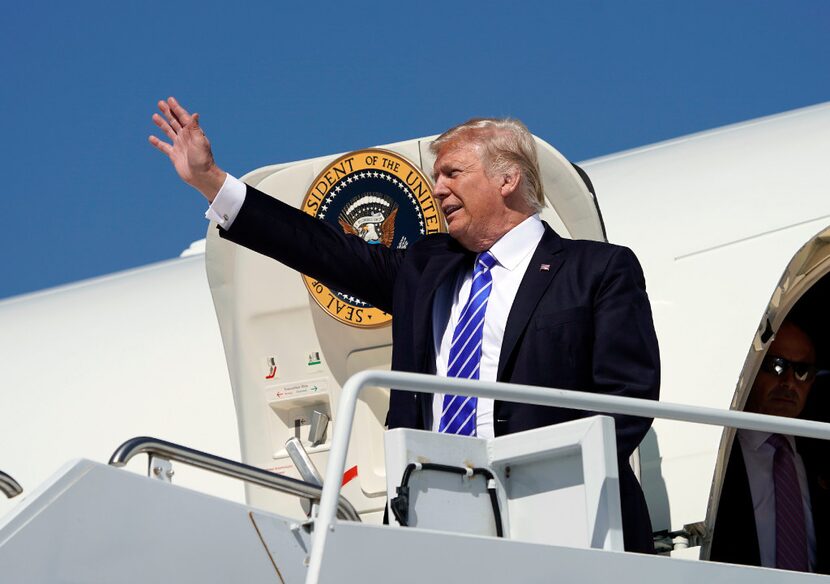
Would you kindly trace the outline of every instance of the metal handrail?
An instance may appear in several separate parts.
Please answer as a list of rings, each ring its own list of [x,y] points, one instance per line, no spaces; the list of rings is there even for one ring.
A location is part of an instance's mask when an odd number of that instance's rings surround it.
[[[0,471],[0,489],[8,498],[12,498],[22,493],[23,490],[21,486],[16,480],[6,473]]]
[[[314,533],[306,584],[316,584],[319,578],[327,534],[336,528],[335,513],[357,401],[360,392],[367,387],[382,387],[433,393],[437,392],[479,397],[598,412],[667,419],[711,425],[724,426],[830,440],[830,424],[760,414],[661,402],[651,400],[532,386],[443,377],[414,373],[367,370],[354,375],[343,385],[329,456],[321,501]]]
[[[320,486],[265,470],[239,462],[227,459],[152,437],[136,437],[122,443],[111,456],[108,464],[118,467],[124,467],[135,455],[144,454],[154,455],[189,465],[292,495],[319,501],[324,491]],[[349,501],[341,496],[337,492],[335,504],[337,516],[346,520],[360,522],[360,517]]]

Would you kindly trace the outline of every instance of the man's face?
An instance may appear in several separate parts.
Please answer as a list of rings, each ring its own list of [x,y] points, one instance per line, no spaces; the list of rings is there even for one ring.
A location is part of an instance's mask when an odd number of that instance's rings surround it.
[[[763,366],[758,373],[744,410],[758,413],[788,417],[797,417],[802,411],[815,377],[811,374],[805,380],[799,380],[791,366],[787,366],[781,375],[777,375],[775,371],[769,371]],[[765,361],[770,364],[773,357],[780,357],[789,362],[815,364],[815,348],[809,337],[799,328],[786,321],[780,328],[767,353]]]
[[[433,176],[435,183],[434,193],[438,199],[447,221],[449,234],[469,250],[479,252],[487,249],[506,232],[503,223],[505,204],[503,186],[504,181],[499,177],[488,176],[476,146],[467,142],[452,142],[442,148],[435,162]]]

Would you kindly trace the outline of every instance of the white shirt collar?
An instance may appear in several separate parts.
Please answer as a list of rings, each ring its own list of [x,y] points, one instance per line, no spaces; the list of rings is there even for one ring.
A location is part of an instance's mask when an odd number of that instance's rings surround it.
[[[742,444],[746,447],[748,447],[755,451],[761,448],[772,434],[770,432],[766,432],[753,430],[739,429],[738,432],[738,436]],[[784,435],[790,444],[791,447],[794,453],[796,449],[795,439],[789,435]]]
[[[530,254],[535,250],[544,233],[544,226],[539,215],[535,213],[513,228],[498,240],[489,250],[500,266],[512,271]]]

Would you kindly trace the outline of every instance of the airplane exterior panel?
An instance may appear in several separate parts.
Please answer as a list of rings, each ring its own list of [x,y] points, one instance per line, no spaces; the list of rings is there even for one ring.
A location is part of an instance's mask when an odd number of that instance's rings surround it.
[[[826,163],[830,150],[830,103],[679,139],[583,163],[596,187],[610,242],[632,247],[643,264],[660,344],[663,376],[661,400],[721,408],[730,408],[750,348],[780,279],[798,250],[830,224],[830,168]],[[667,484],[671,510],[669,524],[655,525],[655,529],[681,529],[684,524],[704,520],[721,432],[687,425],[659,422],[653,427],[659,439],[659,456],[643,453],[644,473],[662,478],[646,489],[652,506],[665,506],[659,491]],[[652,513],[664,522],[670,515],[663,507]]]
[[[4,513],[69,459],[83,457],[106,463],[119,443],[136,436],[153,436],[233,459],[239,459],[237,429],[224,354],[204,271],[203,254],[191,258],[174,260],[0,302],[0,353],[3,365],[3,406],[0,410],[0,468],[17,479],[24,487],[24,495],[12,500],[0,498],[0,514]],[[241,484],[174,464],[176,483],[200,487],[210,493],[241,500]],[[145,455],[131,463],[130,468],[146,474]]]

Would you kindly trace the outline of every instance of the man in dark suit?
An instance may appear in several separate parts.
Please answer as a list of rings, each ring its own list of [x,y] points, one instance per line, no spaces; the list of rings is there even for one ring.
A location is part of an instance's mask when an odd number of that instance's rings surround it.
[[[830,574],[830,535],[828,528],[830,505],[826,450],[819,441],[754,431],[739,430],[734,441],[725,476],[714,528],[710,560]],[[752,412],[789,417],[802,417],[815,381],[816,353],[812,339],[792,321],[784,321],[771,344],[752,387],[745,409]]]
[[[634,254],[626,248],[601,243],[563,239],[538,218],[544,199],[534,140],[522,123],[509,120],[473,120],[446,132],[433,143],[435,192],[447,221],[449,234],[429,235],[402,251],[367,244],[235,180],[216,167],[195,113],[192,117],[172,99],[158,104],[164,116],[154,115],[154,120],[173,144],[151,137],[152,144],[169,156],[182,179],[196,188],[212,203],[209,215],[217,220],[223,237],[274,258],[334,288],[356,296],[393,315],[393,369],[657,399],[659,390],[659,356],[643,275]],[[493,436],[534,428],[590,415],[583,412],[488,400],[456,402],[454,396],[392,391],[387,423],[390,428],[405,427]],[[627,461],[651,425],[651,419],[615,415],[625,545],[627,550],[653,552],[651,528],[643,493]]]

